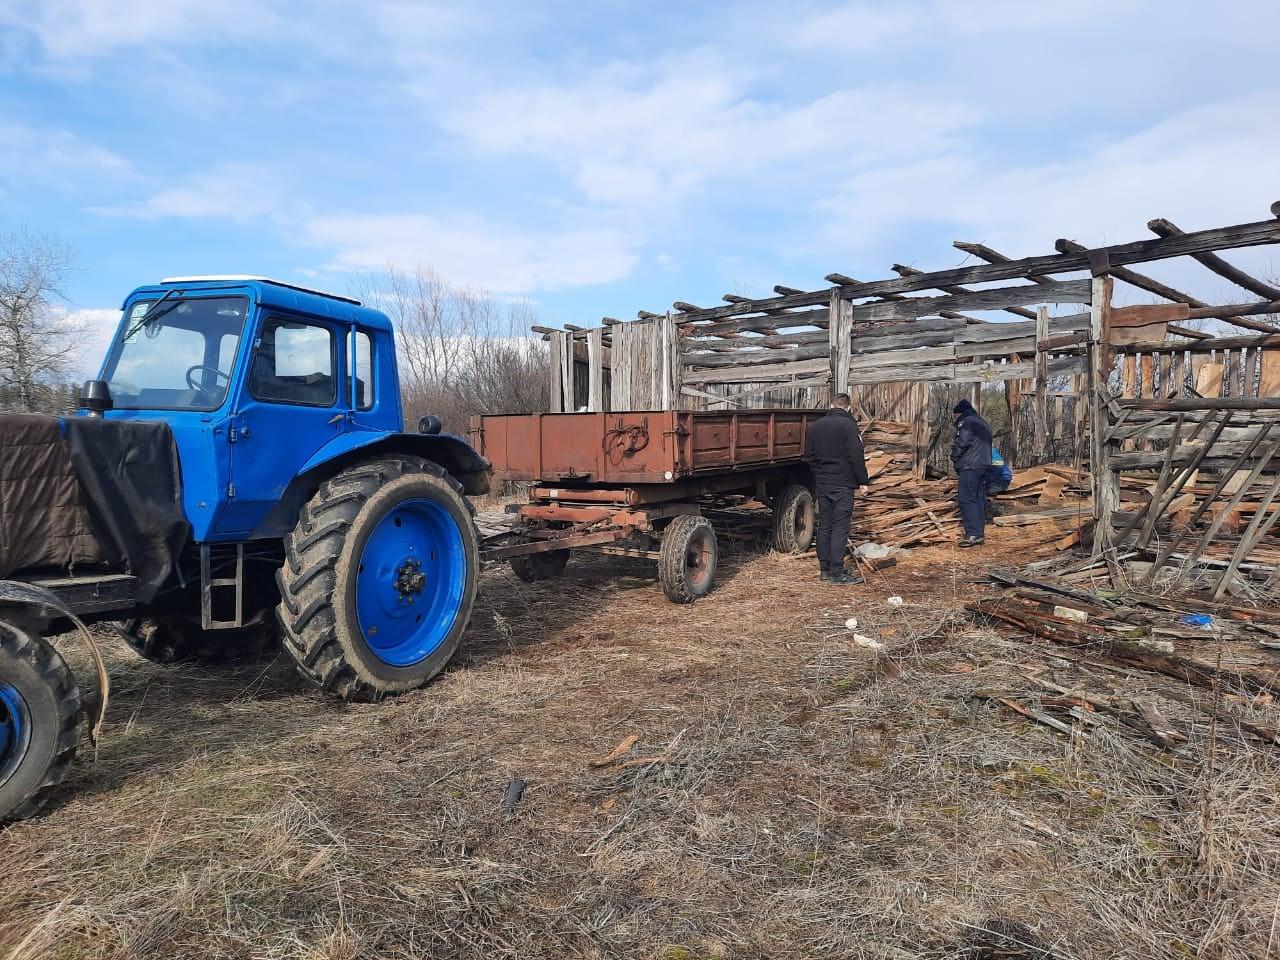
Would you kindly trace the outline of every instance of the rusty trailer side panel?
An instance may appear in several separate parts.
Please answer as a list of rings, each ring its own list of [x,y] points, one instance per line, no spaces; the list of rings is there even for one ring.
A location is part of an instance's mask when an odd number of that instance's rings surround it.
[[[581,484],[661,484],[694,477],[796,463],[802,460],[808,424],[823,415],[823,411],[766,409],[735,412],[703,411],[645,411],[484,416],[472,419],[471,435],[476,448],[493,463],[495,479]]]

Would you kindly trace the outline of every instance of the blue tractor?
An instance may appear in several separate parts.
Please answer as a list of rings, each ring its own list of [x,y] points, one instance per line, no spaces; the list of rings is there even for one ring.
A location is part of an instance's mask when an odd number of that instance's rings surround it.
[[[96,622],[111,622],[140,654],[158,661],[237,656],[277,637],[303,676],[330,694],[349,700],[367,700],[421,686],[442,669],[458,646],[475,598],[479,557],[470,496],[488,491],[490,466],[464,439],[441,433],[438,419],[424,416],[417,433],[404,432],[393,326],[384,314],[353,300],[255,276],[174,277],[131,292],[98,380],[86,383],[76,417],[0,416],[0,708],[0,821],[29,815],[64,776],[81,735],[83,720],[79,686],[48,637]]]

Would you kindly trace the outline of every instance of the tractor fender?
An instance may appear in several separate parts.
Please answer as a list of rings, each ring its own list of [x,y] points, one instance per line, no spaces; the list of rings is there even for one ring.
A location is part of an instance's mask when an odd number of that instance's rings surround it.
[[[486,493],[490,490],[491,464],[463,438],[448,434],[416,434],[371,430],[356,430],[336,436],[319,449],[303,466],[285,489],[279,501],[251,536],[257,538],[282,536],[294,527],[299,510],[326,479],[352,463],[390,453],[416,455],[440,465],[461,484],[465,493],[474,496]]]

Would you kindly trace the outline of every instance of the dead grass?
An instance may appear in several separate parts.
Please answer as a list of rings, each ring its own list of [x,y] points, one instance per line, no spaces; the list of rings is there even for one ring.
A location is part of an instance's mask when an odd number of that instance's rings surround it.
[[[373,706],[342,706],[313,696],[278,659],[221,669],[154,667],[113,646],[116,697],[97,763],[82,763],[50,811],[0,834],[0,960],[93,958],[724,957],[1261,957],[1280,948],[1280,764],[1273,749],[1247,742],[1182,703],[1158,701],[1190,739],[1177,754],[1161,751],[1109,717],[1086,718],[1069,738],[971,694],[996,689],[1027,703],[1050,695],[1034,678],[1096,693],[1155,697],[1164,681],[1069,661],[1036,640],[1001,635],[957,612],[975,593],[965,553],[944,548],[922,551],[858,589],[820,586],[809,562],[756,553],[733,558],[717,592],[689,608],[667,604],[644,562],[575,559],[563,581],[529,587],[494,569],[459,660],[428,689]],[[591,766],[629,734],[640,739],[620,763]],[[853,643],[847,617],[888,648],[879,655]],[[1277,707],[1260,699],[1238,706],[1260,722],[1277,723]],[[503,792],[515,776],[528,782],[513,815],[502,811]],[[1004,530],[984,556],[1007,561],[1019,548]]]

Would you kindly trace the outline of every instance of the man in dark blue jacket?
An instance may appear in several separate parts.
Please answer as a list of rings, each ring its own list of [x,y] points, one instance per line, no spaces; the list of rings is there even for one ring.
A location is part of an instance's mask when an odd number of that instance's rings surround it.
[[[960,542],[960,547],[971,547],[984,544],[985,508],[985,477],[992,464],[992,438],[990,425],[977,412],[968,400],[961,400],[953,409],[956,419],[951,455],[958,479],[958,505],[964,530],[964,539]]]
[[[845,571],[844,560],[846,555],[855,488],[865,488],[869,483],[862,442],[856,421],[850,412],[851,400],[849,394],[836,394],[827,414],[808,427],[804,460],[810,467],[815,483],[819,510],[816,549],[823,580],[839,584],[856,584],[863,581]]]

